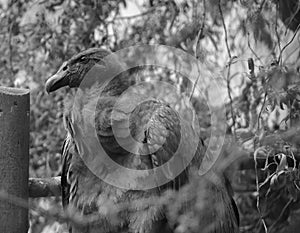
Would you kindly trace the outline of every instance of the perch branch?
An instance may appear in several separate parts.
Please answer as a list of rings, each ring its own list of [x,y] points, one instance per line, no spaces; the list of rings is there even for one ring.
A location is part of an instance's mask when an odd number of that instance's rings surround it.
[[[59,177],[52,177],[48,178],[30,178],[29,181],[28,185],[29,189],[29,197],[34,198],[40,197],[59,196],[61,195],[61,178]]]

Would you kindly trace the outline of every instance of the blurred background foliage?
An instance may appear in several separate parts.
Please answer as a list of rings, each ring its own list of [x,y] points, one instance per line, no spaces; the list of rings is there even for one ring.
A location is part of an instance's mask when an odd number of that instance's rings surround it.
[[[224,155],[234,154],[239,161],[234,163],[227,173],[232,180],[241,217],[241,232],[298,232],[300,214],[299,197],[299,151],[300,147],[299,114],[300,89],[299,82],[299,42],[300,5],[298,0],[249,0],[210,0],[147,0],[143,1],[125,0],[104,1],[100,0],[52,0],[46,1],[22,0],[17,1],[0,0],[0,67],[1,75],[0,84],[6,86],[31,88],[30,177],[47,177],[60,175],[60,152],[65,134],[62,122],[64,100],[70,98],[66,89],[49,96],[44,91],[45,79],[55,72],[62,62],[81,50],[91,47],[105,47],[114,51],[140,43],[169,45],[183,50],[195,56],[207,66],[223,84],[223,93],[218,93],[227,99],[228,134]],[[30,232],[59,232],[61,225],[56,219],[40,216],[38,212],[31,211],[31,225]],[[196,94],[192,100],[201,117],[204,138],[209,138],[209,114],[205,103],[199,101]],[[59,202],[58,198],[42,198],[31,200],[32,204],[47,209]],[[183,89],[189,85],[182,80],[179,84]],[[247,156],[239,151],[242,147]]]

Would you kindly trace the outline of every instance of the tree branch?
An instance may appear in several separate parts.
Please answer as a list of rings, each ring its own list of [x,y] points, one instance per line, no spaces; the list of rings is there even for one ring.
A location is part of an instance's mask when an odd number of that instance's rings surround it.
[[[29,181],[28,185],[29,191],[29,197],[34,198],[40,197],[59,196],[61,195],[61,177],[51,177],[49,178],[30,178]]]

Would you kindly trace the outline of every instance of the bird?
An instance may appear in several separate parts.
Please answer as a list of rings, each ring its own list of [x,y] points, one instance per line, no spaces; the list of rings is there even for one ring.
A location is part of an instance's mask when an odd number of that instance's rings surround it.
[[[101,48],[89,48],[75,55],[61,65],[57,72],[46,81],[46,89],[48,93],[54,92],[63,87],[77,88],[76,98],[65,105],[64,122],[67,133],[62,150],[62,170],[61,174],[62,202],[65,210],[73,214],[70,224],[70,233],[92,233],[96,232],[111,233],[152,233],[199,232],[192,229],[180,231],[180,223],[168,213],[169,209],[164,203],[159,201],[170,192],[178,193],[189,185],[197,190],[192,194],[196,194],[203,189],[207,191],[205,196],[208,200],[205,205],[205,210],[200,213],[196,217],[201,224],[196,227],[202,227],[203,232],[212,233],[237,233],[239,222],[238,211],[233,199],[230,184],[222,174],[212,171],[202,178],[192,179],[197,170],[190,165],[199,166],[204,158],[205,145],[191,122],[182,119],[181,114],[174,110],[170,104],[154,97],[149,98],[149,93],[137,93],[138,88],[128,92],[129,88],[138,84],[137,75],[139,69],[127,68],[126,64],[109,50]],[[110,159],[123,168],[145,171],[146,177],[132,177],[123,175],[123,170],[115,167],[111,168],[104,165],[107,159],[99,158],[104,154],[97,151],[94,139],[90,139],[86,134],[92,132],[95,127],[96,138],[103,149]],[[151,187],[145,182],[154,170],[161,171],[160,176],[168,181]],[[176,167],[168,166],[181,145],[182,147],[178,159],[184,168],[178,172]],[[187,207],[196,207],[196,197],[192,196],[193,202],[186,201],[185,208],[180,208],[185,214]],[[192,158],[186,158],[185,152],[194,146],[196,155]],[[110,171],[117,175],[112,180],[113,184],[102,179],[109,176]],[[197,187],[199,181],[206,183],[201,188]],[[203,230],[209,225],[208,231]],[[136,188],[144,185],[144,188]]]

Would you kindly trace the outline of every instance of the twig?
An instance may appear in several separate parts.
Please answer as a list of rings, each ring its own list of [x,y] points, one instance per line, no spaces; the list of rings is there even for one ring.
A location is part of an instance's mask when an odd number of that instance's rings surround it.
[[[263,225],[265,232],[266,233],[268,232],[268,230],[264,219],[261,212],[260,207],[260,196],[259,198],[260,185],[258,179],[258,168],[257,157],[257,153],[254,153],[254,157],[252,158],[254,158],[255,166],[255,173],[256,189],[257,194],[256,203],[256,207],[260,217],[260,219]]]
[[[257,129],[258,132],[260,125],[260,120],[262,112],[264,108],[267,96],[267,93],[265,93],[265,94],[262,106],[258,116]]]
[[[231,54],[229,46],[228,39],[227,31],[224,18],[222,9],[221,4],[221,0],[219,0],[218,6],[221,17],[222,23],[224,29],[225,37],[225,41],[228,54],[230,61],[231,59]]]
[[[286,27],[285,33],[284,34],[286,35],[290,25],[296,16],[298,12],[300,9],[300,5],[298,2],[297,7],[297,9],[296,10],[290,18],[288,25]]]
[[[170,33],[173,26],[175,21],[178,14],[180,14],[180,7],[178,7],[176,1],[171,1],[170,4],[172,4],[172,17],[170,22],[170,26],[169,26],[168,30]]]
[[[27,201],[22,198],[8,194],[7,192],[1,189],[0,190],[0,200],[3,200],[20,207],[27,209],[29,209],[29,205]]]
[[[227,72],[226,82],[227,86],[227,91],[230,102],[230,108],[232,120],[233,132],[234,137],[236,138],[236,134],[235,125],[236,121],[235,120],[235,115],[233,109],[233,99],[231,95],[230,78],[229,79],[230,75],[231,62],[230,60],[229,66]]]
[[[260,6],[257,11],[256,14],[257,12],[257,14],[261,12],[264,5],[266,1],[267,0],[263,0],[260,5]]]
[[[278,59],[277,58],[278,63],[280,63],[282,58],[283,51],[291,44],[294,39],[296,35],[299,30],[300,26],[300,24],[299,24],[296,29],[296,31],[295,31],[293,36],[289,42],[284,46],[280,52]]]
[[[293,201],[293,197],[292,199],[291,197],[284,207],[281,212],[277,219],[275,220],[271,226],[270,225],[269,231],[272,232],[272,230],[280,220],[288,207],[292,202]]]
[[[285,60],[287,61],[290,57],[296,53],[299,53],[299,48],[297,48],[290,53],[286,55]],[[298,43],[300,43],[299,38],[300,40],[300,37],[298,37]]]
[[[275,30],[277,41],[278,46],[279,50],[280,51],[281,51],[280,38],[278,31],[278,18],[279,4],[277,0],[276,5],[276,15],[275,26]]]
[[[198,32],[196,40],[196,45],[195,52],[194,56],[197,58],[198,51],[198,47],[201,37],[202,39],[204,27],[205,26],[206,12],[206,4],[205,0],[203,0],[203,8],[202,23],[199,31]]]
[[[249,34],[248,32],[247,34],[248,46],[249,48],[256,58],[256,59],[260,61],[261,65],[263,65],[263,62],[262,61],[252,48],[250,43]]]
[[[56,196],[60,196],[61,194],[61,181],[60,177],[51,177],[49,178],[30,178],[29,181],[28,185],[29,193],[29,197],[33,198],[40,197]]]
[[[226,81],[227,87],[227,91],[230,102],[230,108],[232,120],[233,132],[234,137],[236,138],[235,126],[236,120],[235,122],[235,117],[233,109],[233,100],[231,95],[230,80],[230,71],[233,58],[232,58],[229,46],[228,39],[228,35],[226,26],[225,22],[221,5],[221,0],[219,0],[218,6],[221,17],[223,27],[225,35],[225,42],[229,58],[228,68],[227,73]]]
[[[200,68],[198,64],[198,49],[200,41],[201,37],[202,38],[204,26],[205,26],[206,10],[206,5],[205,0],[203,0],[203,8],[202,23],[197,35],[195,47],[195,51],[194,56],[195,56],[197,60],[198,76],[193,87],[190,97],[190,101],[194,93],[196,87],[200,78]]]
[[[7,201],[7,202],[20,207],[30,210],[37,213],[39,216],[52,217],[60,221],[63,219],[67,219],[64,216],[63,211],[60,210],[60,208],[53,208],[49,210],[39,207],[35,207],[29,204],[27,200],[24,199],[10,194],[3,190],[0,190],[0,200]]]
[[[85,216],[81,214],[77,211],[75,213],[75,209],[65,211],[60,208],[52,207],[51,209],[47,210],[43,208],[39,207],[34,207],[29,204],[28,201],[16,196],[12,195],[8,193],[3,190],[0,190],[0,200],[6,201],[14,205],[30,210],[35,212],[40,216],[48,217],[49,218],[53,218],[60,222],[71,222],[80,225],[87,225],[91,222],[93,222],[97,220],[99,220],[99,215],[89,215]]]

